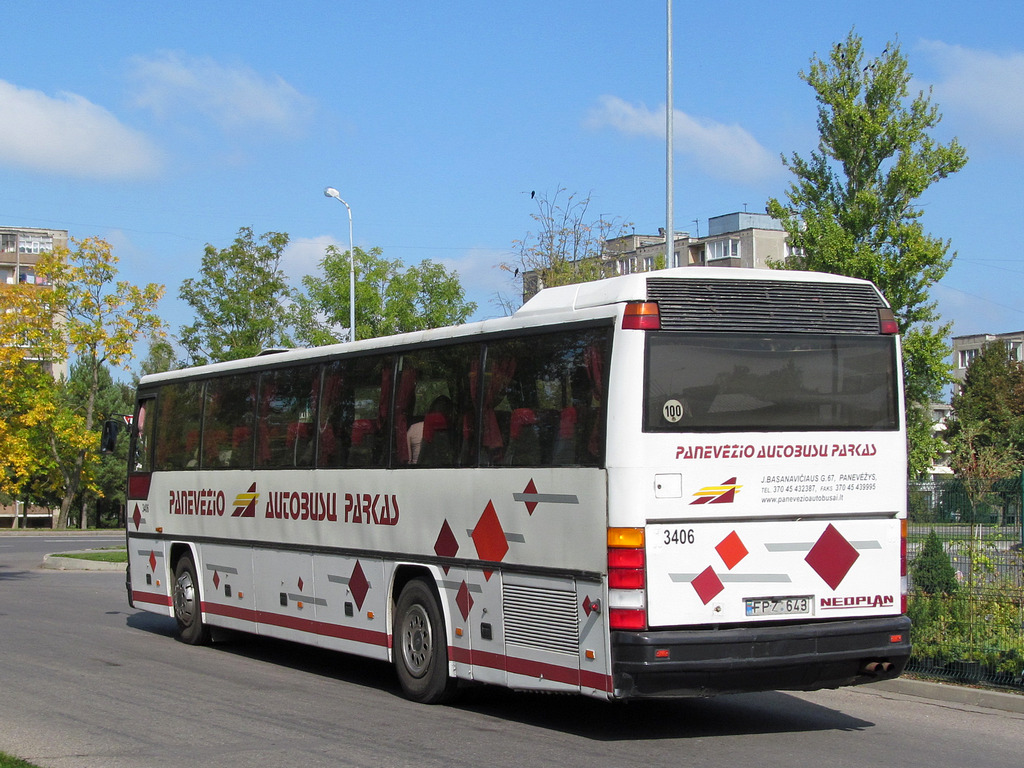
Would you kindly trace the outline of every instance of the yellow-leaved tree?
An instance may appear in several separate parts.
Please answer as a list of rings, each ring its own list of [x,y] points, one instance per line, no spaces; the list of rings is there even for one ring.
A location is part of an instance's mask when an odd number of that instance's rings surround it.
[[[4,456],[0,478],[5,492],[13,496],[31,484],[59,489],[60,509],[58,527],[66,528],[72,502],[84,482],[88,484],[98,447],[95,406],[101,368],[106,365],[128,368],[138,338],[162,333],[163,324],[154,311],[165,287],[151,283],[142,288],[116,279],[118,260],[108,243],[98,237],[72,241],[75,250],[60,248],[41,256],[36,268],[37,285],[8,286],[0,295],[0,377],[0,409],[9,409],[15,418],[0,437],[0,444],[15,446],[17,457]],[[72,357],[88,371],[83,396],[71,403],[60,397],[60,384],[39,376],[40,363],[64,361]]]

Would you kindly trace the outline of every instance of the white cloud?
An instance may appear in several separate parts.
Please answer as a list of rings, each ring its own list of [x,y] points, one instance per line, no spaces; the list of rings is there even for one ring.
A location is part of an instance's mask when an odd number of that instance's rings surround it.
[[[208,57],[186,57],[174,52],[168,52],[156,57],[133,59],[131,76],[137,85],[134,100],[136,105],[149,110],[162,119],[198,113],[206,116],[224,130],[251,130],[255,127],[282,133],[295,133],[305,125],[313,109],[311,100],[278,76],[265,77],[246,67],[228,67]]]
[[[941,74],[933,86],[934,101],[945,117],[966,133],[981,137],[987,136],[1009,144],[1024,151],[1024,53],[999,54],[952,45],[939,41],[924,41],[919,46],[934,62]]]
[[[0,99],[5,117],[0,123],[0,163],[36,171],[101,179],[145,177],[155,174],[161,165],[160,153],[144,134],[122,124],[112,113],[76,94],[61,92],[54,97],[0,80]]]
[[[758,182],[777,174],[781,168],[780,161],[743,128],[737,125],[727,125],[704,118],[693,117],[679,110],[674,110],[674,150],[689,158],[698,169],[711,176],[742,183]],[[610,127],[622,133],[656,138],[663,141],[666,134],[664,107],[652,110],[642,105],[634,105],[614,96],[603,96],[588,118],[588,123],[594,127]]]
[[[334,245],[343,251],[348,251],[348,244],[341,245],[330,236],[323,235],[318,237],[308,238],[298,238],[291,240],[282,253],[281,267],[287,276],[290,284],[299,287],[302,276],[318,274],[318,264],[323,260],[328,245]]]

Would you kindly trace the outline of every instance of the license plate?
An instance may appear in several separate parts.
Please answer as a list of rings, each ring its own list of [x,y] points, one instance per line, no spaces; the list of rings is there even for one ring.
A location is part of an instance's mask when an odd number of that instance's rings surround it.
[[[746,616],[808,615],[812,613],[813,601],[813,596],[790,596],[785,597],[751,598],[744,599]]]

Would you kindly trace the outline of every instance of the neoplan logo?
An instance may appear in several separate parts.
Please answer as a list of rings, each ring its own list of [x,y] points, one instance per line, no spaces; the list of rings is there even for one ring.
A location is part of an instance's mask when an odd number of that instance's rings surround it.
[[[737,478],[733,477],[719,485],[709,486],[705,486],[693,494],[695,498],[690,505],[707,504],[716,504],[733,503],[735,495],[740,491],[742,485],[737,484]]]
[[[237,495],[234,501],[235,508],[231,516],[236,517],[250,518],[255,516],[256,505],[259,498],[259,494],[256,490],[256,483],[254,482],[247,491]]]

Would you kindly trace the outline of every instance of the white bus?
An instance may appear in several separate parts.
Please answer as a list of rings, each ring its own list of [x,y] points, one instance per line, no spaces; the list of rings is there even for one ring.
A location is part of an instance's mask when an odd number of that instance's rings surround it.
[[[542,291],[511,317],[336,346],[296,350],[144,377],[138,388],[128,481],[129,600],[134,607],[175,617],[182,641],[204,643],[213,627],[241,630],[393,662],[404,693],[415,701],[442,702],[464,681],[609,698],[690,696],[754,690],[831,688],[897,676],[911,652],[905,600],[906,447],[897,327],[883,297],[871,283],[831,275],[687,267]]]

